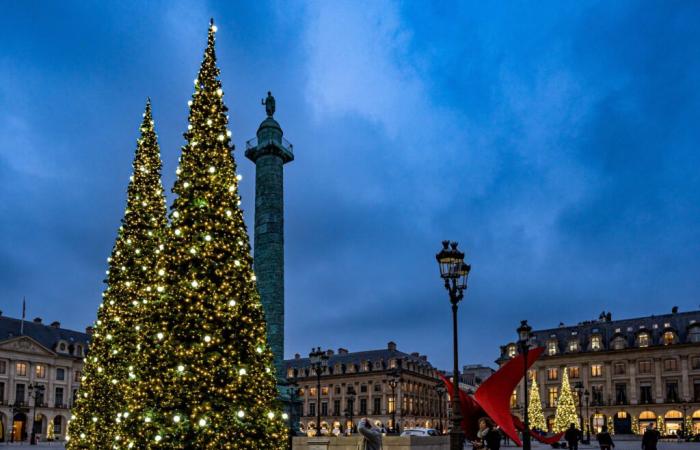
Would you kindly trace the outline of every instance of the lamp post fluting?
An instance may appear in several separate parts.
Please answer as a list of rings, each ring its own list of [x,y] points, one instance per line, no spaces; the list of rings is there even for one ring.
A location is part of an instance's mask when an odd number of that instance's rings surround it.
[[[453,388],[452,405],[452,428],[450,434],[450,450],[462,450],[464,436],[461,426],[461,407],[459,399],[459,377],[458,354],[458,328],[457,314],[459,302],[463,299],[471,266],[464,262],[464,253],[458,250],[458,242],[442,241],[443,248],[437,253],[436,257],[440,270],[440,275],[444,282],[445,288],[448,292],[452,310],[453,334]]]
[[[518,347],[520,352],[524,359],[523,372],[523,389],[524,393],[523,398],[524,402],[523,415],[524,419],[523,442],[523,450],[531,450],[530,430],[528,406],[529,405],[528,396],[528,358],[532,327],[529,326],[526,320],[522,320],[520,326],[517,330],[518,336]]]
[[[311,365],[317,376],[317,386],[316,423],[316,435],[321,436],[321,376],[328,365],[328,355],[318,347],[309,354]]]
[[[43,399],[45,388],[43,385],[36,383],[28,385],[29,392],[29,396],[33,399],[32,424],[30,441],[30,445],[36,445],[36,413],[37,403],[40,398]]]

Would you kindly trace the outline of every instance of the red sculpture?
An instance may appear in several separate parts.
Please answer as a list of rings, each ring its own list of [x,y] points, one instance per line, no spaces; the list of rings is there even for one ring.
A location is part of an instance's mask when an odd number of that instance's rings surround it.
[[[479,386],[475,393],[471,395],[459,388],[459,396],[462,419],[461,424],[467,439],[474,440],[477,436],[479,419],[486,416],[490,417],[502,431],[519,446],[523,445],[516,430],[524,431],[524,424],[510,412],[510,398],[515,388],[522,378],[524,371],[524,359],[522,355],[518,355],[506,363]],[[531,436],[543,443],[551,444],[560,440],[563,433],[547,437],[531,430]],[[543,347],[529,349],[527,366],[528,370],[535,361],[544,351]],[[445,377],[440,375],[446,386],[451,399],[454,389],[452,383]]]

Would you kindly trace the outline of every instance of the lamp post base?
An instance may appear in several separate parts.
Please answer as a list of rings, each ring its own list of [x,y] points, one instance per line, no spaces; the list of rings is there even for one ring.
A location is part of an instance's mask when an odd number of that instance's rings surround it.
[[[450,450],[462,450],[464,445],[464,435],[460,427],[455,428],[453,425],[453,429],[450,432]]]

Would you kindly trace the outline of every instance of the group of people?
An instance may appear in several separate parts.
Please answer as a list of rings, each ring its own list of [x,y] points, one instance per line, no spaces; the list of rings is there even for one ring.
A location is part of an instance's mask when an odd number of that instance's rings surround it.
[[[642,438],[641,447],[642,450],[657,450],[657,444],[661,436],[659,431],[655,427],[653,423],[651,423],[646,428]],[[565,433],[564,438],[568,445],[569,449],[574,450],[578,450],[578,444],[582,439],[582,432],[576,428],[575,424],[572,423]],[[607,426],[603,425],[600,432],[595,436],[601,450],[612,450],[615,446]]]
[[[477,439],[471,442],[474,450],[500,450],[502,434],[490,418],[481,418],[479,422],[479,430],[477,434]],[[357,431],[363,436],[359,450],[382,450],[382,430],[373,426],[367,418],[360,420]],[[657,444],[661,436],[652,422],[646,429],[642,437],[641,450],[657,450]],[[578,450],[578,445],[583,436],[580,430],[572,423],[565,433],[564,438],[570,450]],[[605,424],[595,437],[601,450],[611,450],[615,448],[615,444]]]

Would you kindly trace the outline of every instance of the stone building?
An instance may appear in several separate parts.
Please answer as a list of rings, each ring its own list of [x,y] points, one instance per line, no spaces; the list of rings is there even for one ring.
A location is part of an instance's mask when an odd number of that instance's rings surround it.
[[[70,409],[80,382],[82,366],[89,339],[88,334],[61,328],[59,321],[49,325],[43,324],[41,319],[37,318],[30,322],[2,316],[0,320],[0,441],[19,441],[29,439],[32,427],[42,440],[46,440],[49,423],[53,423],[53,431],[56,439],[64,440],[67,423],[70,418]],[[43,386],[43,393],[38,394],[37,386]]]
[[[671,314],[619,320],[613,320],[610,313],[602,313],[598,320],[582,322],[574,326],[561,325],[556,328],[533,331],[531,346],[545,347],[544,353],[531,369],[531,376],[535,374],[543,404],[543,411],[551,430],[563,372],[567,371],[570,383],[579,398],[579,412],[594,433],[606,424],[618,434],[636,433],[651,422],[655,422],[663,433],[670,435],[686,430],[695,434],[700,433],[700,311],[679,313],[675,306]],[[511,404],[514,414],[522,417],[523,383],[513,393]],[[501,346],[501,354],[497,362],[501,365],[518,352],[516,342]]]
[[[298,398],[300,402],[300,430],[306,433],[315,433],[317,412],[320,407],[322,433],[330,432],[335,428],[343,432],[351,432],[351,423],[355,428],[360,418],[367,417],[377,426],[392,430],[394,418],[399,430],[412,427],[430,427],[440,429],[440,417],[446,430],[447,424],[447,395],[438,396],[436,386],[441,383],[437,375],[437,370],[428,361],[426,356],[416,353],[408,354],[398,350],[395,343],[389,342],[386,349],[352,352],[342,348],[337,351],[327,350],[328,364],[321,376],[320,405],[317,400],[317,377],[308,358],[303,358],[298,354],[292,359],[284,361],[287,379],[298,386]],[[397,381],[392,393],[392,380]]]

